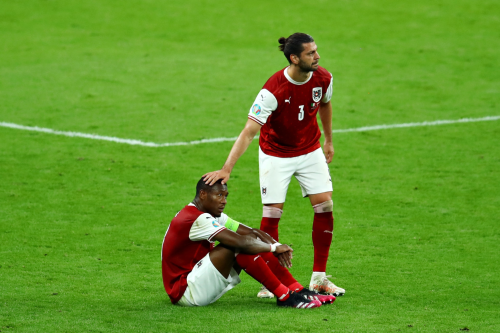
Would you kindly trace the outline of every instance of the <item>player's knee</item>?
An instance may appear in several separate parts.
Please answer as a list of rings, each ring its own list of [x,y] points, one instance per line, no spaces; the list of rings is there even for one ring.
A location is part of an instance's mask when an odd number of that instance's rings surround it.
[[[329,200],[313,206],[314,212],[317,213],[321,213],[332,212],[333,210],[333,201],[331,200]]]
[[[235,253],[234,248],[226,247],[222,244],[217,245],[209,254],[210,260],[215,268],[226,278],[228,277],[233,266],[235,262]]]
[[[215,260],[219,260],[223,261],[234,262],[235,254],[236,252],[234,248],[230,247],[227,246],[221,243],[220,242],[214,249],[210,251],[210,257],[212,261]]]
[[[276,207],[270,206],[263,206],[263,217],[272,218],[281,218],[281,216],[283,212],[283,210]]]

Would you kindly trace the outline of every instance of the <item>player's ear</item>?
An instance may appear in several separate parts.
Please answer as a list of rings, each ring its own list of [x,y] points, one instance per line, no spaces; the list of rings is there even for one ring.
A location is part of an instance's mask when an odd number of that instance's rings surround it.
[[[290,60],[291,60],[293,64],[297,65],[298,64],[300,60],[298,56],[294,54],[291,54],[290,56]]]
[[[199,193],[199,197],[201,200],[205,200],[207,196],[207,192],[204,190],[200,190]]]

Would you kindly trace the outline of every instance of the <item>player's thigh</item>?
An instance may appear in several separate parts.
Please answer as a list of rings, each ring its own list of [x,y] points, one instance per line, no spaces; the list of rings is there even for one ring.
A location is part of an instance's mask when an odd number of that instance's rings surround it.
[[[211,262],[209,254],[208,254],[196,264],[192,271],[188,274],[187,279],[188,286],[178,305],[189,306],[203,306],[214,302],[229,290],[241,282],[237,273],[234,269],[232,269],[227,279],[219,272]]]
[[[267,155],[259,149],[259,176],[260,182],[262,203],[265,204],[284,203],[285,201],[287,191],[291,178],[295,171],[297,162],[297,158],[283,158]]]
[[[333,191],[331,178],[329,168],[321,148],[318,149],[308,154],[300,156],[300,160],[297,169],[294,174],[298,181],[301,187],[303,196],[305,197],[309,195]]]

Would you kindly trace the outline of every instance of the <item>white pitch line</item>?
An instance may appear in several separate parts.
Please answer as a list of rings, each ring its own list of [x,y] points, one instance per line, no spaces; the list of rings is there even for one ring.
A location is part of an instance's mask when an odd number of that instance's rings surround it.
[[[221,138],[205,139],[186,142],[162,143],[146,142],[139,140],[131,139],[127,139],[84,133],[68,131],[61,131],[48,128],[44,128],[36,126],[27,126],[5,122],[0,122],[0,127],[5,127],[22,130],[40,132],[57,135],[61,135],[71,137],[80,137],[90,139],[108,141],[133,145],[152,147],[164,147],[175,146],[192,145],[206,143],[229,141],[236,141],[237,137],[231,138]]]
[[[428,121],[413,123],[408,123],[384,125],[379,125],[369,126],[347,129],[342,129],[332,130],[332,133],[360,132],[376,130],[399,128],[417,127],[442,125],[458,123],[478,122],[485,121],[493,121],[500,120],[500,116],[487,116],[480,118],[464,118],[456,120],[446,120]]]
[[[22,130],[25,130],[72,137],[79,137],[97,140],[109,141],[119,143],[151,147],[161,147],[180,146],[229,141],[235,142],[238,137],[224,138],[226,137],[218,138],[206,139],[183,142],[163,143],[145,142],[140,140],[128,139],[76,132],[56,130],[34,126],[27,126],[5,122],[0,122],[0,127],[4,127]],[[500,120],[500,116],[486,116],[488,117],[476,118],[464,118],[456,120],[444,120],[417,122],[417,123],[388,124],[345,129],[338,129],[332,130],[332,133],[363,132],[366,131],[391,129],[396,128],[402,128],[428,126],[432,126],[449,124],[475,122]]]

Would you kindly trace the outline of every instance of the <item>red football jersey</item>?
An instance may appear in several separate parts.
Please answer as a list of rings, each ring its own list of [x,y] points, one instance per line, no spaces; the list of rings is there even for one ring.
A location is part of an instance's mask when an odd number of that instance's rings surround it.
[[[174,218],[170,224],[163,241],[162,250],[162,271],[163,283],[166,291],[170,298],[172,303],[177,303],[183,295],[187,287],[187,277],[197,262],[210,252],[213,247],[211,240],[214,236],[226,228],[218,224],[217,220],[209,214],[201,212],[194,205],[190,204],[182,209]],[[190,236],[196,240],[191,240]]]
[[[304,82],[294,81],[287,73],[287,68],[274,74],[266,83],[256,99],[247,117],[262,125],[259,141],[260,147],[265,154],[280,157],[295,157],[309,153],[319,148],[321,134],[316,117],[321,102],[330,102],[332,91],[332,74],[320,66],[317,71],[312,72],[308,80]]]

